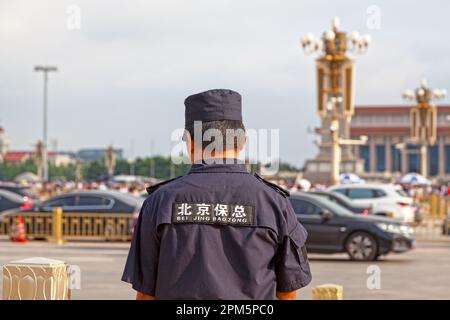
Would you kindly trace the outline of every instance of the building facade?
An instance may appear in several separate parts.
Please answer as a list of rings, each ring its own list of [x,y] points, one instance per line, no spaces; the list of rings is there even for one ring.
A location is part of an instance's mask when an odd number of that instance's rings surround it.
[[[3,158],[3,161],[8,163],[15,164],[22,164],[31,159],[35,159],[35,151],[17,151],[11,150],[6,152]],[[70,164],[71,163],[66,163],[66,159],[64,155],[61,159],[59,154],[53,151],[47,151],[47,158],[50,164],[57,165],[57,166]]]
[[[83,161],[88,162],[99,161],[103,161],[107,150],[106,148],[84,148],[86,149],[81,149],[77,152],[76,156]],[[115,147],[114,152],[117,160],[123,159],[123,150],[121,149],[116,149]]]
[[[367,145],[354,146],[353,153],[364,161],[363,171],[361,175],[367,179],[384,179],[389,180],[409,172],[420,172],[420,156],[419,152],[420,146],[410,142],[410,107],[406,106],[357,106],[349,128],[350,138],[359,138],[362,134],[368,137]],[[450,105],[442,105],[437,107],[438,111],[437,122],[437,140],[435,145],[429,146],[429,169],[429,176],[441,181],[450,181]]]

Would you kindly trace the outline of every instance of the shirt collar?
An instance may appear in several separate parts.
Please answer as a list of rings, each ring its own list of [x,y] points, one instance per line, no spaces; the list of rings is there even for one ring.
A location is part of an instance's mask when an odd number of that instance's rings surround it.
[[[225,158],[227,159],[217,159],[217,162],[206,162],[204,161],[200,163],[194,163],[191,167],[189,174],[194,173],[204,173],[208,172],[221,173],[248,173],[245,163],[241,160],[235,159]]]

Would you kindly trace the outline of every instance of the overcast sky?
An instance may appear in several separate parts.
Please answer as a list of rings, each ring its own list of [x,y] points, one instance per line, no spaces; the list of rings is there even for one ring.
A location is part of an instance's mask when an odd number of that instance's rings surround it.
[[[248,128],[280,128],[280,151],[282,159],[298,165],[315,155],[314,137],[306,131],[319,123],[315,110],[315,89],[314,58],[303,54],[297,40],[308,31],[318,35],[331,28],[331,20],[334,15],[340,16],[342,30],[371,34],[373,41],[367,53],[356,58],[356,104],[403,104],[400,95],[404,88],[415,88],[423,76],[428,79],[430,86],[450,89],[449,77],[450,73],[450,3],[446,1],[377,1],[223,0],[155,0],[112,1],[108,0],[48,1],[0,0],[0,125],[6,129],[14,150],[29,149],[42,135],[42,75],[32,71],[35,64],[55,64],[61,71],[50,75],[49,102],[49,140],[57,139],[58,150],[76,150],[83,147],[104,147],[112,143],[130,155],[132,141],[135,156],[149,155],[152,138],[155,153],[168,155],[171,147],[170,135],[173,130],[183,126],[184,108],[183,102],[186,95],[213,88],[230,88],[242,93],[244,120]],[[74,12],[67,9],[74,5],[81,10],[81,29],[69,29],[66,24]],[[368,29],[367,20],[374,16],[366,11],[373,5],[381,11],[380,29]]]

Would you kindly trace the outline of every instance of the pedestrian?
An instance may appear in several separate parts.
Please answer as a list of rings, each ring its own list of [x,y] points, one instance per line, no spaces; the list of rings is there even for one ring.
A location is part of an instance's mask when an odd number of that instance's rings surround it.
[[[245,164],[237,159],[246,144],[245,130],[242,119],[240,94],[231,90],[216,89],[189,96],[185,101],[185,140],[192,164],[190,171],[186,175],[149,187],[149,195],[141,209],[122,279],[131,284],[137,292],[137,299],[296,299],[296,291],[311,282],[311,275],[305,247],[307,232],[298,221],[288,198],[288,192],[256,175],[251,175],[247,172]],[[210,137],[213,132],[214,142],[205,141],[204,135]]]

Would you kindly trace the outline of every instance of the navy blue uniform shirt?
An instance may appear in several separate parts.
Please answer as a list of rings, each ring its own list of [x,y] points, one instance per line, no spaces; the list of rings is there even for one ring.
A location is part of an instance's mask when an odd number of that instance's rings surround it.
[[[248,173],[244,164],[194,164],[188,174],[157,188],[148,196],[141,210],[123,275],[122,280],[131,283],[133,288],[142,293],[155,296],[159,299],[276,299],[276,291],[289,292],[306,286],[312,279],[305,249],[307,232],[299,222],[286,195],[264,181]]]

